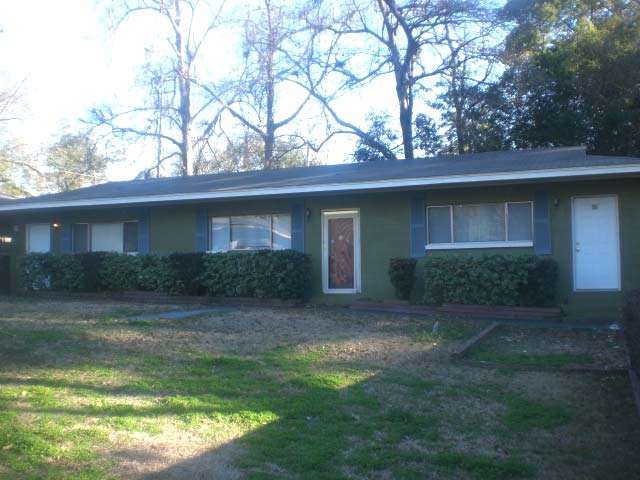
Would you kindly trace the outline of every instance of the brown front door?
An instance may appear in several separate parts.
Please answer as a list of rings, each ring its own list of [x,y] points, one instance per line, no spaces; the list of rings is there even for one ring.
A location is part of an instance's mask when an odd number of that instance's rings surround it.
[[[328,218],[328,287],[331,289],[355,289],[354,257],[354,218]]]

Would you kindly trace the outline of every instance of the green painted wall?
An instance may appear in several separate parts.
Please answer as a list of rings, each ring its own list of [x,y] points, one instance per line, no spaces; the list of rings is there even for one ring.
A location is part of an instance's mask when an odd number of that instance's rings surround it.
[[[312,255],[314,284],[313,291],[315,300],[332,303],[351,301],[357,298],[365,298],[375,300],[394,298],[393,288],[389,281],[388,272],[388,265],[390,257],[405,257],[409,255],[409,193],[374,193],[358,195],[330,195],[306,199],[305,206],[309,215],[305,227],[305,250]],[[322,237],[322,210],[340,210],[359,209],[360,214],[361,262],[361,281],[362,293],[354,295],[346,294],[322,295]]]
[[[305,250],[312,255],[314,284],[313,291],[315,301],[340,303],[360,298],[379,300],[393,299],[394,293],[387,274],[389,259],[394,256],[405,257],[409,255],[409,202],[412,192],[387,192],[343,195],[335,194],[309,196],[304,199],[307,214],[305,224]],[[570,314],[581,318],[594,317],[618,317],[620,309],[621,292],[573,293],[571,222],[571,197],[614,194],[619,198],[622,281],[622,289],[640,288],[640,249],[636,244],[640,231],[640,179],[620,180],[559,182],[547,184],[552,202],[551,215],[553,257],[557,260],[560,268],[558,300]],[[357,209],[360,213],[361,241],[361,293],[356,295],[322,294],[321,237],[322,210]],[[151,252],[166,254],[175,251],[193,251],[195,247],[195,220],[197,209],[206,208],[209,216],[216,216],[277,213],[290,211],[291,199],[226,201],[170,206],[149,206]],[[14,267],[25,250],[24,225],[28,223],[47,222],[72,222],[121,221],[135,219],[141,213],[138,207],[111,209],[84,209],[68,213],[60,212],[6,217],[2,222],[3,228],[11,233],[15,241],[10,245],[0,246],[0,254],[11,254]],[[434,205],[533,200],[536,184],[519,184],[514,186],[435,189],[424,190],[427,205]],[[427,255],[492,254],[532,254],[533,248],[480,249],[427,251]],[[419,262],[417,287],[413,299],[420,299],[421,293],[422,266]],[[59,243],[59,230],[53,230],[53,245],[57,250]],[[16,284],[16,269],[12,267],[12,281]],[[14,232],[11,225],[19,225],[19,232]]]
[[[149,221],[150,251],[154,253],[167,254],[174,252],[193,252],[195,248],[195,206],[187,205],[189,206],[157,206],[149,209]]]

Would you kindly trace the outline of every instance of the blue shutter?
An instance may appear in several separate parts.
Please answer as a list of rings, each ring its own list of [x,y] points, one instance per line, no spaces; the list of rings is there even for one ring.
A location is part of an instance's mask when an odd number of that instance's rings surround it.
[[[72,253],[72,237],[73,227],[71,223],[66,222],[61,224],[60,229],[60,253]]]
[[[292,203],[291,208],[291,248],[297,251],[304,252],[304,236],[305,214],[305,209],[304,202],[300,201]]]
[[[410,200],[410,256],[416,258],[425,256],[425,213],[426,207],[424,194],[420,193],[412,196]]]
[[[138,253],[143,254],[148,254],[150,251],[150,236],[149,229],[150,231],[149,220],[149,213],[147,209],[143,209],[138,219]]]
[[[534,255],[548,255],[552,253],[551,238],[550,204],[548,191],[542,189],[536,191],[534,197]]]
[[[206,208],[198,208],[196,212],[195,225],[195,250],[198,252],[205,252],[209,249],[208,240],[208,214]]]

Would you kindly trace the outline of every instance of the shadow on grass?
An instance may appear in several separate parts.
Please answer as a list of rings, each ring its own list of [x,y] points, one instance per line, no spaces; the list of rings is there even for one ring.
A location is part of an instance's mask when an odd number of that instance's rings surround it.
[[[447,429],[470,435],[502,435],[507,443],[536,428],[551,429],[565,425],[571,417],[565,409],[521,398],[505,388],[484,384],[453,386],[415,376],[404,367],[418,358],[384,368],[328,361],[320,350],[307,352],[284,346],[257,353],[250,358],[169,352],[165,355],[152,355],[109,343],[107,357],[104,343],[70,330],[65,333],[25,332],[16,345],[21,354],[13,368],[26,373],[0,377],[0,466],[9,469],[7,475],[40,478],[103,478],[114,465],[101,462],[96,452],[105,441],[105,429],[162,436],[168,423],[185,431],[194,429],[213,438],[226,429],[239,433],[239,438],[152,474],[146,478],[211,478],[216,468],[220,478],[233,478],[241,473],[251,478],[334,478],[385,476],[393,478],[422,478],[433,473],[487,479],[530,477],[536,473],[531,461],[516,454],[482,454],[448,444]],[[440,413],[461,398],[498,405],[504,410],[492,431],[464,431],[472,425],[462,417],[450,419]],[[117,453],[118,458],[137,458],[133,447]],[[31,426],[17,421],[22,414],[38,418]],[[60,357],[50,368],[39,361]],[[221,466],[231,453],[233,465]],[[40,351],[34,370],[33,355]]]

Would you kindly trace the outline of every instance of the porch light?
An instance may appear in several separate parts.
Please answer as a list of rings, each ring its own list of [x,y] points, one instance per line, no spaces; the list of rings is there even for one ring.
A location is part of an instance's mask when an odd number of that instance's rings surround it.
[[[60,227],[60,224],[58,223],[54,223],[53,222],[52,226],[55,230],[56,229]]]
[[[0,243],[3,244],[11,244],[12,242],[12,237],[8,236],[0,236]]]

